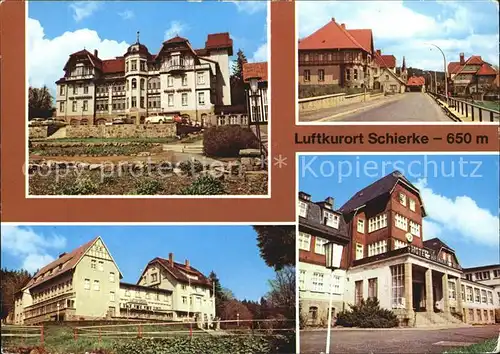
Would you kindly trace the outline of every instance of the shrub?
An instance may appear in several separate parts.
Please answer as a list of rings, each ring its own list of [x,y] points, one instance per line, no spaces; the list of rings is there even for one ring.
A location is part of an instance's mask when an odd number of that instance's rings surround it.
[[[57,183],[54,187],[54,194],[61,195],[87,195],[96,194],[98,190],[98,184],[93,181],[88,177],[78,177],[74,183],[66,184]]]
[[[199,172],[203,171],[203,165],[200,161],[196,160],[186,160],[188,161],[183,161],[179,163],[179,167],[181,171],[185,173],[189,176],[192,176],[199,173]]]
[[[380,308],[378,299],[369,299],[367,300],[362,300],[360,305],[350,305],[350,310],[340,312],[337,317],[336,324],[340,326],[349,327],[374,328],[389,328],[398,326],[399,322],[397,316],[392,311]]]
[[[153,179],[140,179],[137,184],[136,189],[136,194],[141,195],[154,195],[158,194],[163,190],[163,186],[161,182],[157,180]]]
[[[252,148],[256,149],[259,148],[258,140],[254,133],[248,128],[235,125],[228,125],[224,126],[220,126],[212,127],[204,131],[203,144],[204,153],[206,156],[223,157],[235,157],[239,156],[239,150]]]
[[[209,175],[205,175],[200,177],[194,181],[191,185],[185,188],[181,192],[181,194],[186,195],[217,195],[226,194],[224,187],[221,181]]]

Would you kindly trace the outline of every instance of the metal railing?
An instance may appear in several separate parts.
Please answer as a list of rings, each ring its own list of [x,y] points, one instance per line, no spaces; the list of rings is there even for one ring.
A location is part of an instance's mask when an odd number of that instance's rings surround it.
[[[440,100],[449,104],[447,108],[451,111],[456,111],[450,113],[457,113],[468,118],[470,117],[471,121],[485,122],[486,121],[492,122],[496,122],[500,120],[500,112],[492,109],[486,108],[476,104],[468,102],[464,100],[453,97],[446,97],[445,95],[428,91],[436,100]]]

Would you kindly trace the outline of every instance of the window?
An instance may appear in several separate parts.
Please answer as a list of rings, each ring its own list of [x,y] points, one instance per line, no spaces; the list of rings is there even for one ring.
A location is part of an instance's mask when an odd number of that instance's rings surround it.
[[[407,243],[406,242],[395,239],[394,242],[394,249],[398,249],[403,248],[407,246]]]
[[[299,232],[299,249],[305,250],[308,251],[310,250],[310,245],[311,235],[301,232]]]
[[[88,94],[88,85],[84,85],[83,89],[84,88],[84,89],[83,92],[84,90],[84,94]]]
[[[151,273],[151,280],[152,282],[156,282],[158,279],[158,275],[157,273],[153,273],[152,275]]]
[[[416,203],[414,199],[410,199],[409,202],[409,207],[411,211],[415,211],[416,209]]]
[[[351,80],[351,71],[350,69],[346,69],[346,80],[349,80],[347,81]]]
[[[201,85],[205,84],[205,76],[203,72],[198,72],[197,75],[197,84]]]
[[[137,87],[137,81],[134,77],[131,81],[131,87],[132,89],[136,89]]]
[[[363,281],[361,280],[355,282],[355,304],[358,305],[360,304],[363,298],[363,288],[362,290],[363,285]]]
[[[303,202],[304,201],[299,201],[299,215],[305,218],[307,217],[307,203]]]
[[[98,265],[98,269],[99,271],[103,271],[104,266],[104,262],[103,261],[99,261]]]
[[[365,223],[363,219],[358,219],[357,222],[357,231],[360,233],[364,233],[365,227]]]
[[[131,63],[131,71],[136,71],[137,69],[137,62],[136,60],[132,60]]]
[[[356,245],[356,260],[362,259],[363,257],[363,245],[358,243]]]
[[[338,229],[339,227],[339,216],[327,211],[323,211],[323,220],[325,225]]]
[[[186,288],[187,288],[185,284],[182,284],[181,287],[182,290],[186,290]]]
[[[468,286],[466,288],[466,302],[473,302],[473,288]]]
[[[383,228],[388,226],[387,225],[387,214],[384,213],[369,219],[369,224],[368,231],[369,233]]]
[[[167,86],[172,87],[173,85],[173,78],[172,76],[168,76],[167,81]]]
[[[65,102],[60,102],[60,106],[59,108],[60,112],[64,112],[65,108]]]
[[[91,269],[96,269],[96,260],[91,260]]]
[[[187,93],[182,93],[182,106],[187,106],[188,97]]]
[[[412,221],[410,221],[410,230],[411,234],[415,235],[416,236],[420,237],[420,225]]]
[[[131,98],[131,106],[132,108],[137,107],[137,97],[133,96]]]
[[[146,71],[146,66],[144,61],[140,61],[140,71]]]
[[[449,299],[456,299],[456,285],[455,281],[448,281],[449,295]]]
[[[112,290],[110,293],[110,301],[113,302],[115,301],[115,294]]]
[[[408,205],[407,204],[407,198],[405,194],[403,193],[399,193],[399,202],[404,206]]]
[[[60,87],[60,95],[63,96],[65,95],[65,87],[66,86],[62,85]]]
[[[472,274],[466,274],[466,279],[470,281],[472,281]]]
[[[481,290],[481,303],[487,303],[487,295],[486,290]]]
[[[387,81],[389,80],[389,75],[385,75],[386,82]]]
[[[173,105],[174,107],[174,95],[172,94],[168,94],[168,106],[172,107]]]
[[[461,285],[461,290],[460,288],[461,292],[461,297],[462,301],[465,301],[465,286],[463,285]]]
[[[493,293],[490,291],[488,291],[488,303],[492,305],[493,305]]]
[[[315,253],[323,255],[325,254],[325,244],[328,243],[328,240],[320,237],[316,237],[315,240]]]
[[[139,290],[136,290],[135,293],[135,297],[137,298],[141,298],[141,295]]]
[[[496,278],[500,278],[500,269],[497,269],[493,270],[493,277]]]
[[[109,281],[111,282],[115,282],[115,274],[114,272],[110,272],[109,275]]]
[[[474,292],[475,300],[476,303],[480,303],[481,302],[480,299],[480,290],[476,288],[474,288]]]
[[[354,80],[357,80],[358,78],[358,70],[356,69],[354,69]]]
[[[379,254],[387,252],[387,240],[382,240],[369,245],[368,246],[368,257],[374,256]]]
[[[299,273],[299,289],[305,289],[305,285],[306,271],[304,270],[300,270]]]
[[[402,215],[396,214],[395,217],[395,226],[400,229],[406,231],[408,230],[408,219]]]
[[[310,80],[310,70],[304,70],[304,76],[303,74],[304,80],[304,82],[309,82]]]
[[[182,84],[183,86],[187,86],[188,82],[187,77],[187,75],[183,75],[182,78]]]
[[[84,279],[84,289],[89,290],[90,288],[90,279]]]
[[[323,69],[319,69],[318,72],[318,81],[322,82],[325,81],[325,73]]]
[[[475,310],[477,311],[478,319],[480,321],[482,321],[482,313],[480,309]]]
[[[310,306],[312,307],[309,307],[309,316],[313,322],[317,321],[318,315],[318,308],[314,306]]]
[[[323,292],[324,290],[324,275],[323,273],[315,272],[313,273],[312,282],[312,291]]]
[[[201,105],[205,105],[205,92],[199,92],[198,95],[198,104]]]
[[[83,111],[87,111],[88,109],[88,102],[89,101],[85,100],[83,102]]]
[[[73,85],[73,94],[78,94],[78,89],[77,85]]]
[[[94,280],[94,283],[93,288],[95,291],[99,291],[100,289],[100,287],[99,280]]]
[[[392,308],[405,308],[404,293],[404,264],[398,264],[400,265],[391,266],[392,288]]]
[[[141,78],[140,83],[140,89],[143,90],[145,89],[145,79]]]
[[[186,296],[182,296],[182,302],[185,306],[187,303],[187,297]]]
[[[368,279],[368,297],[369,299],[373,299],[378,297],[377,278],[370,278],[372,279]]]

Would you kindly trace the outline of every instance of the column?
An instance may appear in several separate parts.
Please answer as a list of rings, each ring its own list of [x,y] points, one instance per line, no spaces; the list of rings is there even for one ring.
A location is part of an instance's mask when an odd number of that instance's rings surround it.
[[[432,273],[432,269],[427,269],[425,273],[425,281],[426,303],[426,312],[430,315],[434,313],[434,303],[433,290]]]
[[[447,316],[450,312],[449,299],[449,291],[448,276],[445,272],[442,277],[442,286],[443,292],[442,290],[443,296],[443,311]]]
[[[412,264],[410,263],[405,263],[404,266],[404,290],[405,304],[407,311],[408,316],[409,316],[412,320],[414,311],[413,310],[413,299],[412,272]]]
[[[461,279],[459,276],[456,281],[457,303],[457,312],[461,314],[463,314],[463,307],[462,290],[461,286],[462,287]],[[464,321],[465,323],[465,319],[463,319]]]

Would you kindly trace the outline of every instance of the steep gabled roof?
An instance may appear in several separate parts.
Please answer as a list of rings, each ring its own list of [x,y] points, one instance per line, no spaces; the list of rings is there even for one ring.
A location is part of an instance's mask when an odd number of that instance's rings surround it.
[[[397,184],[401,183],[414,190],[419,196],[419,191],[400,171],[394,171],[359,191],[342,206],[339,211],[345,214],[351,213],[353,211],[364,206],[376,198],[386,195],[390,195]],[[422,212],[425,216],[425,211],[422,205]]]
[[[169,273],[178,281],[184,283],[188,283],[207,286],[212,286],[212,283],[210,279],[204,275],[198,270],[192,266],[175,262],[170,262],[170,260],[158,257],[156,257],[148,263],[148,267],[146,269],[151,265],[158,264]],[[197,277],[197,279],[192,279],[185,274],[193,275],[191,276]]]
[[[221,33],[209,34],[205,43],[205,49],[209,50],[212,49],[229,49],[229,55],[232,56],[233,54],[233,41],[230,37],[230,36],[228,32],[225,32]]]
[[[64,70],[67,70],[68,66],[72,59],[76,58],[77,57],[86,56],[89,60],[91,64],[94,68],[99,68],[97,69],[102,70],[102,60],[93,54],[88,51],[88,50],[84,49],[74,53],[70,54],[68,59],[64,67]]]
[[[425,85],[425,78],[420,76],[421,77],[413,76],[409,78],[408,79],[407,85],[410,86],[421,86]]]
[[[423,241],[423,243],[424,247],[435,251],[438,252],[443,248],[448,250],[454,253],[454,250],[448,246],[448,245],[438,238],[434,238],[427,240]]]
[[[391,68],[391,69],[396,67],[396,59],[394,55],[383,55],[376,53],[375,54],[375,63],[381,68]]]
[[[119,58],[103,60],[102,63],[102,69],[103,73],[108,74],[116,73],[120,73],[125,71],[125,60],[123,57],[119,57]]]
[[[346,30],[345,25],[339,25],[333,18],[330,22],[310,35],[300,40],[298,46],[300,50],[342,49],[359,49],[369,53],[373,52],[372,44],[373,40],[372,31],[368,29],[360,30]]]
[[[497,75],[497,71],[489,64],[487,63],[483,63],[483,64],[479,70],[478,69],[477,75],[484,76],[493,76]]]
[[[264,82],[268,81],[268,63],[266,62],[258,62],[256,63],[245,63],[243,66],[243,77],[244,81],[248,81],[249,78],[254,77],[258,77],[262,78],[258,81]]]

